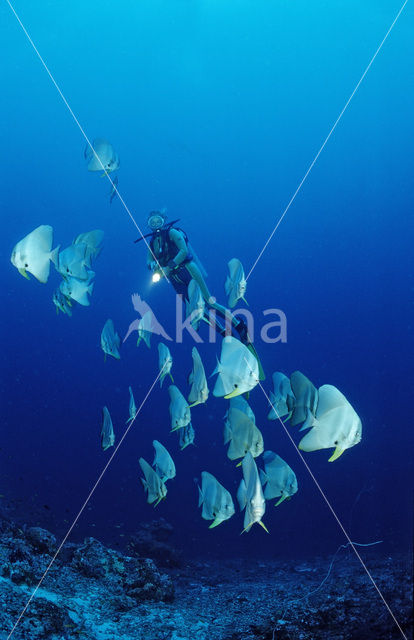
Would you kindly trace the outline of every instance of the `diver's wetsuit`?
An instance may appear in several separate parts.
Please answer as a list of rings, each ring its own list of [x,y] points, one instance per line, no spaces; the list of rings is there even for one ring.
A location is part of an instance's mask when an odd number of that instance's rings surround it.
[[[175,269],[170,273],[168,277],[170,280],[173,287],[177,294],[182,295],[188,301],[188,287],[192,277],[185,265],[181,265]]]
[[[149,268],[152,268],[154,255],[162,268],[170,267],[168,277],[177,294],[181,295],[188,301],[188,285],[193,278],[199,285],[207,307],[215,310],[223,319],[227,326],[233,326],[238,332],[242,342],[249,342],[245,323],[241,320],[236,318],[228,309],[216,302],[210,293],[203,276],[188,247],[188,240],[184,231],[174,227],[170,224],[154,232],[150,241],[150,249],[147,262]],[[226,330],[215,317],[216,328],[219,333],[226,336]]]
[[[172,265],[174,261],[174,265],[168,276],[176,292],[187,299],[188,286],[192,278],[191,275],[185,266],[192,261],[192,257],[188,250],[187,243],[187,236],[180,230],[167,225],[161,229],[154,232],[149,243],[151,251],[148,255],[149,265],[155,256],[160,266],[164,268]],[[174,234],[174,232],[181,237],[176,236],[175,241],[170,238],[170,233]],[[182,246],[177,245],[177,241]]]

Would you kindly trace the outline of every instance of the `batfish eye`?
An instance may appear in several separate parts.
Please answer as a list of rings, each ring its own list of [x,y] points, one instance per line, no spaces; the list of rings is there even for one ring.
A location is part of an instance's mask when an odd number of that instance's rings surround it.
[[[334,444],[337,445],[338,445],[338,441],[335,441]]]

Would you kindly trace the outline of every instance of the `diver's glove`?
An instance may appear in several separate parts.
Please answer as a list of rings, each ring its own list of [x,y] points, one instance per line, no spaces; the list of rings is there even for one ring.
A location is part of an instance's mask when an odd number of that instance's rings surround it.
[[[167,263],[167,267],[172,271],[176,269],[179,265],[177,265],[173,259]]]

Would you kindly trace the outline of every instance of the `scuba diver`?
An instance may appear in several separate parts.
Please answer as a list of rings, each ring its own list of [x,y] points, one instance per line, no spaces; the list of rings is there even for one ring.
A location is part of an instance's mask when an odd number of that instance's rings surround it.
[[[246,324],[243,319],[238,318],[232,314],[230,310],[219,304],[210,293],[204,277],[205,272],[190,245],[186,234],[183,230],[175,226],[178,220],[167,223],[167,215],[161,211],[151,211],[146,222],[152,231],[144,237],[150,238],[147,260],[147,267],[156,275],[152,276],[160,279],[161,275],[166,276],[178,294],[188,300],[188,286],[193,278],[199,286],[208,309],[213,309],[216,313],[207,315],[206,319],[210,322],[213,315],[216,329],[222,336],[229,334],[228,328],[232,327],[238,332],[240,341],[246,345],[251,345]],[[224,319],[224,327],[217,318],[216,314]],[[144,238],[142,237],[134,242],[138,242]]]

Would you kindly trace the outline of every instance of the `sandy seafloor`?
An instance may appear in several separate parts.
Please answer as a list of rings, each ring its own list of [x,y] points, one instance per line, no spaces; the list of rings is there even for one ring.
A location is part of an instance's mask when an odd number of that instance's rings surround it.
[[[11,636],[16,639],[84,640],[300,640],[363,640],[404,638],[355,555],[349,548],[340,551],[323,586],[317,590],[329,571],[333,556],[271,561],[244,558],[227,560],[187,560],[169,545],[170,526],[162,520],[146,525],[138,536],[127,545],[127,553],[110,549],[92,537],[77,545],[68,541]],[[38,527],[19,526],[11,520],[1,519],[0,527],[0,640],[6,639],[57,549],[57,540],[52,534]],[[407,639],[412,639],[412,558],[404,555],[385,556],[377,547],[364,550],[363,557],[374,579],[398,621]]]

